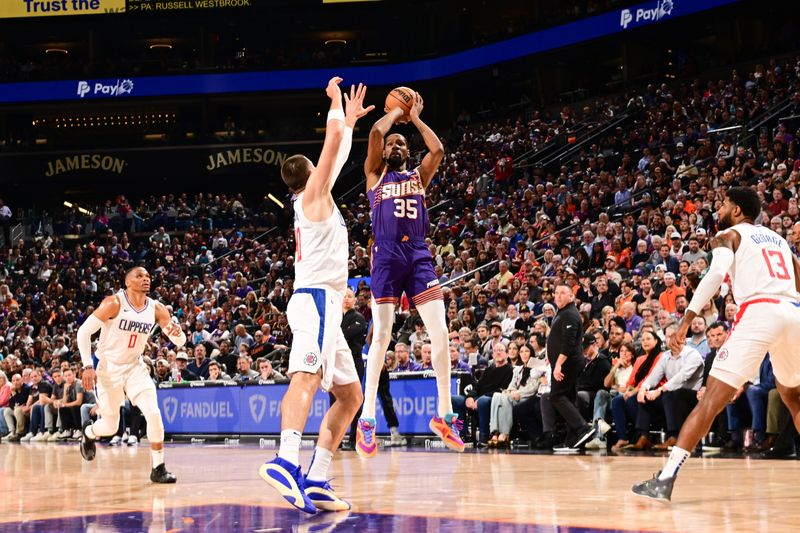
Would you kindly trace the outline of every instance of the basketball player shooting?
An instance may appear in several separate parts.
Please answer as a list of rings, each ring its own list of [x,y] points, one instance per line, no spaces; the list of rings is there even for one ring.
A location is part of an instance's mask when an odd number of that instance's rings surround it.
[[[452,409],[450,383],[450,363],[443,297],[430,253],[425,243],[429,224],[425,193],[444,156],[443,146],[434,131],[422,121],[423,100],[417,92],[407,116],[401,107],[391,108],[371,129],[365,166],[368,198],[372,207],[372,227],[374,238],[371,252],[372,266],[371,270],[373,337],[368,356],[364,407],[357,426],[356,451],[362,457],[374,457],[377,453],[375,407],[378,384],[392,330],[395,307],[404,291],[411,299],[428,330],[432,346],[432,365],[436,376],[438,396],[437,415],[431,419],[429,426],[448,448],[461,452],[465,448],[460,436],[462,423]],[[387,134],[394,123],[407,118],[420,132],[428,150],[420,165],[414,169],[408,170],[409,150],[406,138],[398,133]]]
[[[164,463],[164,428],[158,404],[155,385],[141,356],[154,326],[157,322],[164,335],[179,348],[185,344],[186,338],[180,327],[173,321],[168,310],[160,303],[148,297],[151,280],[147,269],[135,267],[126,272],[124,289],[106,298],[79,328],[77,338],[83,367],[82,384],[87,391],[98,385],[97,399],[99,419],[92,424],[90,420],[84,423],[80,445],[81,455],[89,462],[96,456],[95,440],[101,437],[114,435],[118,430],[120,409],[127,395],[133,405],[140,409],[147,422],[147,434],[151,449],[152,469],[150,478],[153,483],[176,483],[176,477],[166,470]],[[91,349],[91,336],[99,330],[100,336],[96,351],[97,368]]]
[[[350,509],[349,503],[337,497],[328,481],[328,469],[333,455],[363,401],[360,382],[349,347],[341,329],[342,307],[348,276],[348,236],[345,224],[330,191],[349,155],[355,123],[375,107],[362,107],[367,88],[360,84],[345,95],[346,113],[342,109],[341,77],[330,79],[326,92],[331,101],[322,151],[316,166],[303,155],[294,155],[286,160],[281,169],[282,179],[296,196],[294,200],[296,254],[295,261],[295,289],[287,308],[287,316],[293,335],[289,364],[290,385],[281,403],[281,441],[278,457],[260,466],[259,475],[291,504],[310,515],[318,510],[337,511]],[[317,444],[307,475],[302,474],[299,462],[299,448],[314,394],[319,387],[333,394],[336,400],[322,420]]]
[[[766,353],[770,353],[778,390],[783,401],[790,411],[796,426],[800,429],[800,359],[796,351],[800,343],[800,304],[797,299],[800,288],[800,263],[792,253],[786,240],[769,228],[753,225],[761,210],[760,200],[754,189],[747,187],[732,187],[726,194],[726,198],[718,210],[720,231],[711,242],[713,258],[707,273],[700,282],[677,331],[670,340],[670,349],[675,353],[682,349],[691,323],[721,286],[727,274],[730,278],[733,297],[740,307],[729,337],[716,356],[708,379],[706,392],[684,424],[664,469],[652,478],[632,487],[634,494],[669,502],[678,471],[700,440],[709,430],[715,418],[730,401],[738,389],[758,374],[759,367]]]

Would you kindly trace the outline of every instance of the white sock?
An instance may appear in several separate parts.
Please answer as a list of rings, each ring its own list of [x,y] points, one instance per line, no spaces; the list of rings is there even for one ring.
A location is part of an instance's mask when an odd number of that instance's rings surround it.
[[[437,383],[438,399],[437,413],[441,419],[447,414],[453,412],[451,390],[451,365],[449,352],[447,326],[445,321],[446,315],[443,300],[433,300],[418,307],[419,314],[430,336],[432,352],[431,357]]]
[[[308,472],[306,477],[313,481],[327,481],[327,475],[329,466],[333,456],[333,452],[324,448],[316,447]]]
[[[394,436],[395,435],[399,435],[399,432],[397,427],[390,427],[390,434]]]
[[[154,468],[164,463],[164,452],[163,448],[159,450],[155,450],[151,448],[151,453],[152,467]]]
[[[371,307],[373,314],[373,335],[368,354],[364,397],[361,418],[375,418],[377,391],[381,372],[384,365],[386,351],[391,338],[391,330],[394,319],[394,304],[377,304],[373,298]]]
[[[88,439],[95,440],[96,440],[96,437],[93,431],[92,425],[90,425],[85,428],[84,433]]]
[[[660,480],[676,476],[679,469],[690,455],[690,452],[687,451],[676,446],[674,446],[670,454],[666,465],[659,476]]]
[[[281,430],[281,441],[278,456],[294,465],[299,465],[299,453],[302,437],[302,433],[296,430],[291,429]]]

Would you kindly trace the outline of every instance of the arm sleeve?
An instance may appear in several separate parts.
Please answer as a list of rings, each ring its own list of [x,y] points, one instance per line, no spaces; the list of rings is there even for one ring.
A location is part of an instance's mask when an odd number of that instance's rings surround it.
[[[91,345],[91,336],[95,333],[102,327],[102,321],[93,315],[90,315],[79,328],[77,334],[77,341],[83,367],[92,366],[93,364]]]
[[[331,186],[336,182],[344,165],[348,159],[352,144],[353,129],[348,126],[345,126],[343,135],[336,159],[331,181]]]
[[[167,338],[178,348],[181,348],[185,344],[187,339],[181,327],[174,321],[170,321],[170,324],[166,327],[161,329]]]
[[[688,308],[699,316],[703,307],[714,295],[721,285],[727,273],[733,264],[734,258],[734,252],[730,249],[726,247],[717,247],[712,252],[712,261],[706,274],[698,284]]]

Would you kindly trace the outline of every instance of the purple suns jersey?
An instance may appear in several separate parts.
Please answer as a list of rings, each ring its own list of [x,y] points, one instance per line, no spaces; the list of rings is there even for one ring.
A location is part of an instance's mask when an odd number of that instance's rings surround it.
[[[372,230],[375,241],[387,240],[400,242],[413,241],[424,241],[427,235],[429,227],[429,222],[425,196],[425,190],[418,169],[408,171],[387,171],[373,188],[368,191],[368,198],[371,206]]]

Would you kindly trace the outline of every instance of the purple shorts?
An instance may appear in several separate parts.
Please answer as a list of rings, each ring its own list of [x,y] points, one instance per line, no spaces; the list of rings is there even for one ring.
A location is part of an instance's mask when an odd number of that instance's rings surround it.
[[[372,295],[376,303],[397,303],[404,291],[416,307],[430,301],[443,298],[438,279],[434,271],[433,259],[425,243],[420,241],[397,242],[393,241],[379,241],[372,244],[371,267],[371,287]]]

